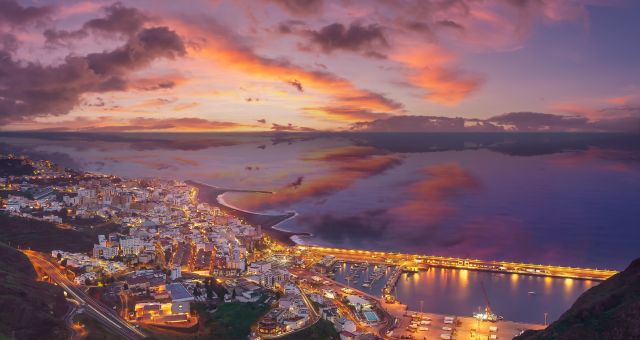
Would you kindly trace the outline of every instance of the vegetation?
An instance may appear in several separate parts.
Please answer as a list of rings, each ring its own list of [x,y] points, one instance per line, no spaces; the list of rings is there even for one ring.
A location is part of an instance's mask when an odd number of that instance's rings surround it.
[[[74,322],[80,323],[88,334],[86,338],[94,340],[115,340],[120,338],[113,334],[107,329],[99,322],[92,318],[83,314],[79,314],[74,317]]]
[[[26,164],[23,160],[17,159],[0,159],[0,177],[17,176],[28,175],[32,175],[35,169],[30,164]]]
[[[309,340],[329,340],[340,339],[339,335],[332,322],[322,319],[320,319],[317,323],[310,327],[301,331],[291,334],[281,338],[281,340],[296,340],[300,339]]]
[[[516,338],[520,340],[567,339],[640,339],[640,258],[632,262],[628,268],[582,294],[569,310],[562,315],[558,320],[542,331],[528,331]]]
[[[59,228],[53,223],[24,218],[5,215],[0,214],[0,241],[15,247],[28,248],[44,252],[49,252],[55,249],[64,249],[71,252],[85,252],[91,250],[94,244],[97,240],[97,235],[108,231],[101,228],[97,228],[91,229],[87,228],[80,231],[69,229],[63,229]]]
[[[254,303],[248,303],[234,302],[222,304],[215,312],[211,313],[206,311],[206,305],[197,305],[195,306],[198,311],[201,318],[201,324],[206,337],[224,340],[246,339],[251,331],[251,326],[257,323],[258,320],[268,311],[269,307],[264,302],[264,298],[259,301]]]
[[[0,338],[25,339],[39,339],[43,334],[47,334],[47,339],[66,339],[68,336],[65,325],[62,319],[68,309],[68,305],[64,297],[62,289],[56,286],[43,282],[36,281],[36,272],[27,257],[19,251],[0,242],[0,307]]]

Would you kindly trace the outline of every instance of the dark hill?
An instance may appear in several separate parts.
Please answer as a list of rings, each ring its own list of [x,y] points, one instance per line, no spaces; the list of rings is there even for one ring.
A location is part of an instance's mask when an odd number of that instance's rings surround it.
[[[68,305],[64,297],[62,289],[56,286],[43,282],[36,281],[36,272],[27,257],[19,251],[0,242],[0,339],[6,338],[25,339],[42,339],[44,334],[49,339],[65,339],[69,336],[62,318],[68,309]]]
[[[544,330],[536,331],[528,331],[515,339],[522,340],[555,339],[561,340],[568,339],[579,339],[583,340],[596,339],[640,339],[640,259],[637,259],[630,264],[628,268],[582,294],[569,310],[562,315],[559,319]]]

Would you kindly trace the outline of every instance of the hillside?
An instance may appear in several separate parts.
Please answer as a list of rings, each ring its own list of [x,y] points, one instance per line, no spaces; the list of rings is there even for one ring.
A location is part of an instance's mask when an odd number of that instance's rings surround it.
[[[41,339],[43,334],[47,334],[47,339],[66,339],[68,335],[62,319],[68,308],[62,289],[56,286],[41,282],[35,281],[36,277],[35,271],[27,257],[18,251],[0,242],[0,307],[0,338],[31,339]]]
[[[563,314],[559,319],[544,330],[538,331],[528,331],[515,339],[522,340],[555,339],[561,340],[566,339],[640,339],[640,259],[636,259],[625,270],[583,293],[568,311]]]
[[[15,247],[30,248],[37,251],[48,252],[55,249],[61,249],[73,252],[85,252],[90,251],[97,240],[98,233],[107,233],[113,231],[101,228],[91,229],[86,228],[82,231],[70,229],[63,229],[59,228],[53,223],[31,219],[16,217],[0,214],[0,241]]]

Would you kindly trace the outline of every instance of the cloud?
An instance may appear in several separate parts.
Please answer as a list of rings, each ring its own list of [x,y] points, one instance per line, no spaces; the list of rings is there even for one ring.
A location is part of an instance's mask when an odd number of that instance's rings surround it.
[[[128,41],[125,45],[110,52],[92,53],[86,56],[90,69],[94,72],[100,75],[119,74],[148,65],[153,60],[159,58],[173,59],[179,56],[184,56],[186,52],[185,46],[181,38],[173,31],[166,27],[154,27],[141,30],[134,38]]]
[[[304,16],[315,14],[319,13],[323,8],[324,0],[267,0],[275,4],[276,4],[291,14],[295,15]]]
[[[385,132],[456,132],[477,131],[487,132],[504,131],[503,128],[490,122],[474,119],[468,119],[457,117],[456,118],[432,116],[395,116],[384,119],[379,119],[368,122],[357,122],[351,125],[351,130],[356,131]]]
[[[250,47],[242,43],[243,40],[210,18],[196,17],[187,18],[178,18],[171,21],[172,25],[185,36],[190,36],[193,41],[199,41],[193,52],[216,63],[244,73],[250,74],[252,77],[285,82],[295,86],[299,91],[303,89],[307,93],[319,93],[329,96],[326,100],[333,106],[348,107],[352,109],[370,110],[381,112],[392,112],[403,106],[382,94],[358,88],[350,81],[342,77],[324,70],[307,69],[284,58],[270,58],[259,55]],[[339,119],[339,116],[327,116],[326,119]]]
[[[462,70],[452,64],[455,59],[453,55],[434,45],[428,45],[421,47],[412,47],[406,46],[391,54],[389,58],[398,62],[404,65],[408,68],[408,80],[412,85],[426,90],[425,98],[435,103],[447,105],[453,105],[457,104],[464,99],[480,88],[484,81],[484,77],[478,74]]]
[[[302,185],[304,178],[304,176],[299,176],[300,177],[296,178],[297,179],[289,184],[288,183],[288,187],[294,188],[298,188],[301,184]]]
[[[307,127],[296,126],[289,123],[287,125],[283,125],[275,123],[272,123],[271,130],[277,131],[296,132],[309,132],[318,131],[314,129]]]
[[[332,120],[336,120],[346,122],[352,122],[369,121],[375,119],[385,118],[390,116],[388,113],[372,111],[358,108],[354,106],[341,106],[337,107],[333,106],[306,107],[302,109],[308,115]]]
[[[309,38],[308,44],[302,46],[303,49],[318,49],[322,52],[329,54],[337,50],[356,52],[373,57],[384,58],[384,56],[377,51],[390,47],[381,27],[375,24],[365,25],[357,23],[352,23],[348,27],[340,23],[335,23],[323,27],[319,30],[306,30],[301,33]]]
[[[122,119],[116,119],[106,116],[93,119],[86,117],[80,116],[73,119],[64,121],[46,123],[40,122],[32,122],[40,127],[44,131],[73,131],[96,132],[118,132],[141,131],[206,131],[235,130],[251,128],[252,126],[229,122],[209,120],[201,118],[192,117],[170,118],[159,118],[137,117]],[[30,122],[23,122],[23,124],[30,124]]]
[[[0,79],[0,122],[8,122],[46,115],[65,115],[80,102],[81,95],[92,92],[96,93],[114,91],[122,91],[128,88],[127,74],[132,71],[146,67],[154,60],[161,58],[172,59],[186,54],[184,44],[177,34],[166,27],[145,28],[130,39],[122,46],[110,51],[89,54],[85,56],[69,56],[59,65],[46,66],[38,63],[15,61],[8,51],[0,51],[0,73],[4,75]]]
[[[113,34],[131,37],[140,31],[145,23],[149,21],[149,17],[144,14],[136,8],[127,7],[118,2],[111,5],[104,7],[105,16],[101,18],[92,19],[84,23],[82,28],[73,31],[63,30],[48,29],[43,32],[47,44],[60,45],[67,45],[72,41],[88,37],[90,32],[105,34]]]
[[[528,131],[568,131],[583,130],[586,128],[588,120],[584,117],[576,116],[565,116],[545,113],[527,112],[511,112],[490,118],[488,121],[504,126],[508,126],[511,130],[527,132]]]
[[[631,114],[618,117],[604,118],[593,120],[577,115],[565,115],[531,112],[511,112],[484,119],[473,119],[458,117],[453,118],[438,116],[396,116],[378,119],[372,121],[356,122],[351,125],[351,131],[384,132],[499,132],[503,131],[520,132],[586,132],[590,131],[597,132],[640,132],[640,114],[635,116]]]
[[[304,91],[302,83],[298,80],[295,79],[291,80],[287,81],[287,83],[291,85],[297,89],[299,93],[300,92],[303,93]]]
[[[147,16],[135,8],[125,6],[118,2],[104,8],[106,15],[104,18],[98,18],[87,21],[83,26],[83,29],[88,30],[93,30],[110,33],[117,33],[131,36],[140,31],[145,23],[150,19]]]
[[[41,22],[49,18],[52,13],[53,15],[54,9],[52,6],[28,6],[24,7],[16,1],[10,0],[0,0],[0,23],[4,23],[14,27],[28,25],[28,24]]]

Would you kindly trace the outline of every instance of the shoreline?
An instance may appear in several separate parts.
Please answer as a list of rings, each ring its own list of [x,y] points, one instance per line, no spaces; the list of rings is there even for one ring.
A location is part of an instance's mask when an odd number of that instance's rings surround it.
[[[219,208],[229,214],[244,221],[253,226],[261,226],[263,232],[268,234],[273,240],[290,246],[301,245],[305,244],[301,241],[301,237],[312,235],[305,232],[294,232],[278,229],[277,225],[298,215],[294,212],[276,215],[264,214],[248,211],[238,208],[226,203],[221,196],[227,192],[239,192],[254,193],[273,194],[269,191],[247,190],[240,190],[220,188],[196,181],[188,180],[184,183],[197,188],[197,200]]]

